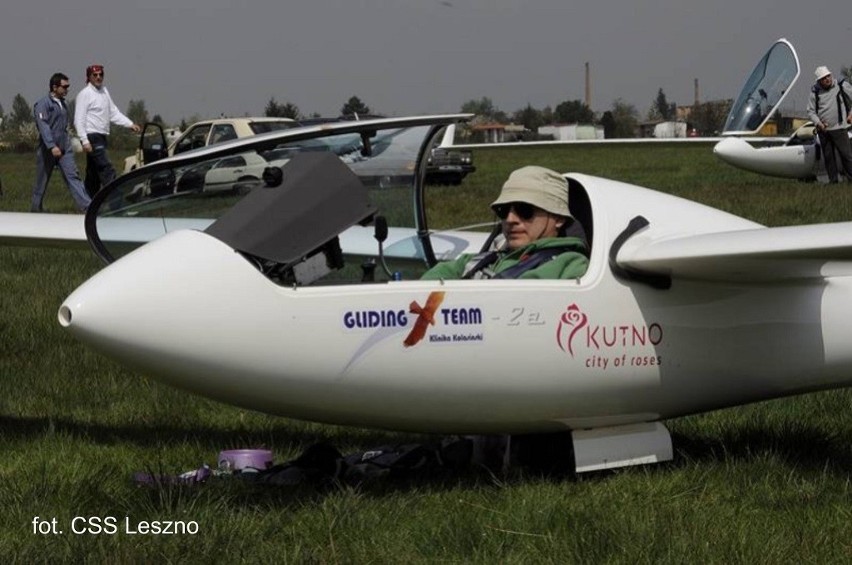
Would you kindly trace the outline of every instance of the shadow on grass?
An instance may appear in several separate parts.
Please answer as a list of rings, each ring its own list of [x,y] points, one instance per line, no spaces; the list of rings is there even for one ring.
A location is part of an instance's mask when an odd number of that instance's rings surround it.
[[[161,483],[146,488],[152,500],[215,499],[230,506],[255,507],[286,507],[321,500],[330,495],[353,495],[379,498],[414,492],[444,492],[455,489],[497,489],[539,481],[575,483],[579,478],[569,468],[572,456],[563,436],[560,444],[534,446],[536,464],[516,467],[504,473],[475,465],[451,467],[434,466],[373,477],[368,480],[352,482],[334,480],[327,475],[290,485],[277,485],[239,477],[215,478],[202,485]],[[54,434],[82,441],[104,445],[128,443],[140,447],[181,447],[187,444],[209,446],[213,449],[256,446],[287,445],[292,453],[301,453],[311,446],[322,443],[336,447],[344,453],[394,444],[435,442],[437,437],[328,426],[318,426],[288,421],[283,425],[254,430],[190,426],[139,425],[115,426],[64,419],[0,416],[0,426],[7,441],[35,439]],[[743,425],[706,433],[672,433],[676,459],[666,464],[645,468],[651,473],[664,475],[694,466],[719,467],[771,460],[800,471],[847,477],[852,464],[852,453],[848,439],[798,422],[773,426]],[[625,471],[616,469],[581,476],[583,482],[602,483]],[[198,465],[200,461],[186,461],[186,470]]]
[[[542,445],[543,436],[522,436],[529,459],[524,459],[523,464],[504,470],[469,461],[471,451],[460,457],[465,450],[458,447],[467,441],[454,435],[446,441],[403,446],[396,444],[373,444],[369,450],[327,457],[333,446],[315,444],[299,457],[284,464],[277,465],[264,474],[213,476],[204,484],[180,485],[168,480],[149,486],[146,496],[150,501],[158,504],[163,500],[180,500],[190,496],[214,499],[230,508],[259,509],[296,509],[328,501],[333,505],[355,500],[385,500],[400,496],[408,499],[412,494],[444,496],[452,492],[495,491],[537,483],[563,484],[574,480],[571,452],[564,449],[566,437],[570,443],[570,434],[549,434],[557,438],[547,438],[547,446],[560,451],[544,454],[528,451]],[[395,465],[364,463],[378,461],[367,454],[374,450],[402,453],[404,459],[395,459]],[[312,452],[322,458],[307,456]]]
[[[213,476],[203,484],[176,481],[177,473],[197,468],[205,461],[189,460],[179,469],[150,460],[144,454],[128,472],[128,481],[132,482],[133,474],[139,472],[162,478],[143,485],[134,500],[158,510],[177,509],[193,500],[206,500],[212,504],[224,504],[228,507],[262,508],[288,508],[308,503],[313,504],[330,496],[363,496],[378,498],[414,492],[442,493],[455,489],[499,488],[543,480],[558,482],[572,479],[573,475],[568,469],[572,460],[570,449],[564,449],[564,434],[557,454],[542,450],[534,464],[511,469],[505,472],[470,463],[453,465],[430,463],[421,468],[392,470],[363,477],[338,479],[332,472],[307,477],[292,484],[276,484],[258,480],[253,476]],[[320,444],[332,445],[345,457],[384,447],[411,444],[436,446],[444,436],[430,436],[307,424],[289,421],[282,425],[260,429],[169,425],[111,425],[76,421],[68,418],[18,417],[0,415],[0,425],[7,443],[37,441],[41,438],[58,436],[67,441],[119,447],[128,446],[144,449],[181,449],[187,446],[210,446],[212,451],[236,447],[275,447],[278,453],[285,444],[290,454],[276,453],[276,464],[293,461],[294,456]]]
[[[307,508],[323,507],[327,502],[332,507],[356,503],[362,500],[391,500],[395,497],[408,497],[413,493],[419,495],[442,495],[456,490],[465,491],[499,489],[507,483],[484,470],[472,467],[462,470],[445,470],[435,473],[416,473],[403,478],[397,477],[384,477],[358,484],[351,484],[333,480],[305,482],[293,485],[273,485],[238,477],[215,477],[202,484],[186,485],[167,483],[139,488],[134,496],[136,504],[149,505],[152,514],[173,510],[192,505],[194,501],[204,501],[205,505],[220,507],[230,512],[241,510],[254,512],[275,511],[299,512]]]
[[[328,503],[334,506],[365,500],[384,501],[398,497],[409,498],[413,493],[419,497],[432,495],[443,496],[453,492],[496,491],[537,483],[559,484],[574,481],[574,474],[548,473],[523,467],[502,473],[476,465],[460,467],[444,467],[430,465],[420,469],[377,475],[365,480],[353,480],[349,478],[314,477],[291,484],[276,484],[267,482],[252,475],[214,476],[203,484],[186,485],[164,482],[143,488],[141,498],[153,504],[154,510],[177,509],[176,501],[185,504],[188,499],[199,499],[211,501],[232,511],[236,508],[253,511],[272,510],[298,510]]]
[[[676,454],[672,466],[681,467],[693,462],[746,462],[761,456],[767,456],[781,460],[791,466],[799,469],[847,476],[852,465],[852,452],[848,439],[835,434],[829,434],[817,428],[794,422],[775,427],[746,425],[733,427],[717,435],[690,435],[672,434]]]
[[[216,449],[239,447],[257,447],[290,444],[296,451],[321,442],[343,445],[364,445],[422,441],[424,436],[406,435],[378,430],[315,425],[285,420],[278,426],[252,429],[236,425],[232,428],[206,427],[202,425],[127,425],[111,425],[100,423],[81,422],[65,418],[31,417],[19,417],[0,415],[0,426],[7,441],[34,439],[55,434],[103,445],[128,443],[138,447],[163,447],[172,444],[176,446],[187,443],[209,445]]]

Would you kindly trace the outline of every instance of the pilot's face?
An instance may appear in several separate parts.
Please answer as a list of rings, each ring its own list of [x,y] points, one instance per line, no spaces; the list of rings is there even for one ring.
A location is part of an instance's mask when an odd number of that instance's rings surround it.
[[[533,205],[522,202],[515,202],[496,206],[495,211],[502,221],[503,233],[507,241],[507,247],[513,251],[521,248],[540,239],[550,237],[556,237],[565,220],[560,216],[555,215]]]

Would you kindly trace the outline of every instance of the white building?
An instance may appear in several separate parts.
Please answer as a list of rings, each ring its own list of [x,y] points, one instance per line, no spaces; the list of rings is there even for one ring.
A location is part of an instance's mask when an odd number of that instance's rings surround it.
[[[554,140],[560,141],[604,139],[604,130],[603,126],[590,124],[553,124],[555,125],[542,126],[537,129],[540,136],[552,136]]]

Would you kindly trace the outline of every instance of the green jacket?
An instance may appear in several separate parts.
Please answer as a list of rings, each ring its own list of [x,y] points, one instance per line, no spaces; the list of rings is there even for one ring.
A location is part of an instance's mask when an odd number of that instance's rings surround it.
[[[520,249],[510,252],[500,252],[496,261],[487,268],[495,274],[507,269],[516,265],[539,250],[564,247],[565,251],[536,267],[522,273],[518,278],[527,279],[568,279],[577,278],[584,274],[588,266],[588,259],[580,251],[584,250],[585,246],[579,238],[571,237],[557,237],[540,239]],[[468,265],[476,254],[463,254],[454,260],[439,263],[426,272],[420,279],[426,280],[447,279],[461,279]]]

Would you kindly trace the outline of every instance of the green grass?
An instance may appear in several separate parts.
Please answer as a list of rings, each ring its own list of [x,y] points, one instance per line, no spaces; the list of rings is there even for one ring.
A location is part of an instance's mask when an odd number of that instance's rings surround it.
[[[849,391],[834,391],[768,402],[670,421],[677,456],[671,463],[574,477],[544,478],[517,471],[503,478],[477,470],[402,481],[385,481],[359,488],[266,488],[236,480],[220,480],[198,487],[137,488],[130,479],[133,471],[181,472],[215,460],[219,449],[263,446],[274,450],[277,461],[291,458],[316,441],[330,441],[345,452],[419,437],[299,422],[236,409],[170,389],[86,350],[61,329],[56,321],[57,306],[70,291],[101,267],[91,253],[53,249],[0,249],[0,542],[0,556],[15,562],[191,562],[200,561],[397,563],[402,562],[544,563],[849,562],[852,557],[852,418]],[[777,180],[737,171],[715,161],[708,145],[658,145],[637,147],[576,147],[479,150],[474,157],[481,172],[465,180],[464,188],[435,188],[429,202],[447,227],[477,219],[510,170],[525,163],[606,176],[695,199],[771,226],[850,219],[849,189]],[[70,534],[74,516],[116,517],[119,521],[194,520],[201,527],[198,535],[167,536]],[[26,211],[34,169],[30,156],[0,154],[0,174],[5,191],[0,210]],[[57,177],[48,191],[48,209],[71,212],[74,204]],[[56,518],[63,535],[32,534],[33,517]]]

